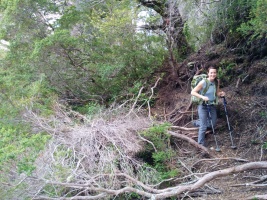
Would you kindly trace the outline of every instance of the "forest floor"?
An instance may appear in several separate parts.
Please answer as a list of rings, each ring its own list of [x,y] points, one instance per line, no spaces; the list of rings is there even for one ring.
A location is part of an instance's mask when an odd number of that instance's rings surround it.
[[[233,142],[237,149],[231,148],[232,144],[222,101],[219,101],[218,109],[218,122],[215,130],[215,134],[220,151],[216,151],[216,145],[214,136],[211,131],[206,135],[207,147],[209,149],[210,157],[206,158],[198,151],[185,142],[173,138],[173,144],[176,148],[179,156],[174,164],[183,166],[181,177],[193,172],[202,174],[224,169],[249,162],[256,161],[267,161],[267,151],[264,144],[267,140],[267,58],[257,59],[252,59],[248,57],[233,54],[229,49],[218,47],[207,46],[178,65],[179,71],[177,80],[181,80],[181,77],[187,77],[189,80],[183,79],[183,85],[173,77],[167,74],[159,87],[157,98],[153,112],[158,116],[176,126],[192,127],[192,110],[189,106],[190,100],[190,81],[194,72],[195,68],[199,68],[203,65],[208,65],[221,66],[226,63],[232,69],[225,71],[221,83],[221,89],[226,92],[227,108],[230,126],[232,130]],[[258,180],[262,177],[267,174],[267,170],[258,170],[253,170],[218,178],[208,183],[200,190],[188,194],[187,198],[199,200],[237,200],[246,199],[255,195],[266,195],[267,188],[266,183],[266,176],[264,182],[265,186],[253,184],[247,184]],[[197,141],[197,131],[188,133],[182,132]],[[194,66],[191,70],[188,66],[190,62],[194,62]],[[197,118],[196,112],[194,112],[193,119]]]

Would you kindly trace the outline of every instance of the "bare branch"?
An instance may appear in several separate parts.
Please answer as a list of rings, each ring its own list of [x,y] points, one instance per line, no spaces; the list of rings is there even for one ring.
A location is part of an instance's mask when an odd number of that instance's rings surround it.
[[[255,195],[251,197],[244,199],[247,200],[256,200],[254,199],[261,200],[267,200],[267,194],[263,195]]]
[[[249,183],[239,184],[232,185],[232,187],[245,186],[262,187],[266,187],[267,185],[267,183],[263,184],[259,184],[266,181],[267,179],[267,175],[264,176],[260,177],[259,180],[254,181]]]
[[[144,89],[144,87],[140,87],[142,88],[140,89],[135,101],[134,104],[133,104],[131,109],[126,116],[127,117],[128,116],[133,112],[139,98],[141,94],[143,89]]]
[[[178,126],[172,126],[170,127],[178,130],[189,131],[196,131],[200,128],[189,128]]]
[[[193,164],[191,168],[193,168],[193,167],[201,162],[206,161],[222,160],[234,160],[240,162],[248,162],[250,161],[245,159],[239,158],[228,157],[226,158],[217,158],[207,159],[203,159],[199,160]]]
[[[143,138],[138,132],[138,135],[140,138],[141,139],[146,142],[147,142],[152,145],[155,151],[156,153],[157,151],[157,150],[154,144],[152,144],[154,143],[150,141],[145,138]]]
[[[46,119],[40,117],[32,112],[28,113],[31,117],[33,123],[40,129],[49,131],[53,138],[47,145],[45,149],[40,155],[36,162],[36,169],[32,177],[27,177],[22,183],[29,186],[24,193],[33,199],[48,199],[46,200],[63,199],[67,200],[74,199],[107,199],[131,192],[150,199],[164,199],[186,194],[198,193],[199,189],[211,181],[219,177],[255,169],[267,169],[267,161],[253,162],[225,169],[221,169],[217,171],[195,174],[190,169],[184,162],[182,164],[190,174],[190,182],[183,183],[165,188],[160,187],[162,182],[159,178],[159,173],[154,169],[146,166],[140,161],[135,158],[137,152],[143,151],[143,140],[138,137],[138,131],[145,129],[151,126],[151,120],[146,117],[130,115],[125,117],[126,110],[121,117],[115,117],[113,111],[107,111],[101,116],[92,120],[86,120],[81,124],[76,124],[74,120],[60,107],[55,107],[55,112],[59,115]],[[194,140],[182,134],[171,131],[167,132],[172,136],[185,141],[199,149],[205,153],[209,153],[207,149],[199,144]],[[219,160],[230,159],[245,162],[247,160],[236,158],[214,158],[213,160]],[[53,188],[55,196],[46,191],[46,188]],[[173,181],[178,180],[176,178],[163,181]],[[258,182],[258,186],[266,182]],[[139,111],[133,110],[137,115]]]
[[[182,134],[177,133],[172,131],[168,131],[169,134],[180,139],[184,140],[188,142],[197,148],[201,150],[209,155],[211,154],[209,152],[208,149],[203,146],[199,144],[194,140]]]
[[[159,77],[154,85],[151,89],[151,94],[148,100],[147,101],[149,112],[149,117],[152,121],[151,117],[151,114],[150,101],[154,95],[154,90],[156,87],[161,78]]]
[[[125,174],[116,174],[116,176],[123,176],[133,182],[137,185],[143,187],[144,190],[137,189],[130,186],[127,186],[120,189],[115,190],[111,189],[106,189],[102,187],[95,187],[89,184],[76,184],[70,183],[50,182],[51,184],[60,185],[73,188],[87,188],[91,191],[100,192],[99,196],[105,193],[113,195],[117,195],[128,192],[134,192],[142,196],[147,197],[153,199],[162,199],[174,196],[176,196],[185,192],[190,192],[195,191],[199,188],[203,186],[207,183],[217,178],[224,176],[249,170],[258,169],[267,169],[267,162],[252,162],[249,163],[229,168],[208,173],[198,180],[193,184],[185,185],[179,185],[174,187],[170,187],[165,189],[153,189],[147,186],[141,182]],[[64,198],[65,200],[74,199],[85,199],[85,197],[79,196],[68,198]],[[95,196],[87,196],[87,199],[95,199],[99,198],[97,195]],[[44,197],[42,199],[50,199]],[[39,198],[33,198],[36,199],[41,199]]]

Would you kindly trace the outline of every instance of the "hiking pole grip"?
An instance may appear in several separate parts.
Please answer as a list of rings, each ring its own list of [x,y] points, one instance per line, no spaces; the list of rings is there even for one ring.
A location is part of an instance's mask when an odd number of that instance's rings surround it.
[[[220,97],[223,99],[223,103],[226,116],[228,116],[228,113],[226,108],[227,102],[225,96]]]
[[[227,102],[225,96],[220,97],[223,99],[223,102],[226,106]]]

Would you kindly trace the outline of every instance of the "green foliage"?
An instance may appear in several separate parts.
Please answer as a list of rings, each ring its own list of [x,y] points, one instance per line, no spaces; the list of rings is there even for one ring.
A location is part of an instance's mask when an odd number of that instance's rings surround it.
[[[150,144],[147,144],[146,149],[142,152],[139,153],[139,156],[145,160],[150,165],[154,168],[160,173],[161,179],[164,179],[177,176],[179,172],[176,168],[173,169],[170,165],[175,155],[175,153],[172,149],[170,143],[170,135],[166,133],[170,125],[171,124],[165,124],[157,125],[150,128],[142,133],[142,137],[143,136],[154,144],[154,146]],[[156,152],[155,150],[154,148],[156,148]]]
[[[26,41],[30,42],[34,41],[35,37],[43,37],[51,31],[46,27],[48,26],[52,27],[49,21],[52,18],[48,16],[52,14],[58,13],[58,5],[54,2],[47,0],[41,0],[37,1],[31,0],[11,0],[9,1],[0,1],[0,5],[1,5],[3,9],[3,13],[2,18],[0,24],[1,29],[0,30],[0,36],[8,41],[14,41],[14,39],[20,37],[22,42],[26,43]],[[43,13],[41,16],[41,12]]]
[[[163,39],[154,35],[147,35],[143,33],[134,31],[136,26],[132,18],[136,18],[136,13],[129,11],[129,4],[125,3],[115,4],[112,0],[107,4],[112,7],[107,9],[106,5],[100,4],[87,10],[83,9],[78,10],[74,7],[67,8],[62,17],[56,23],[54,34],[35,40],[34,49],[31,53],[31,60],[27,62],[34,66],[37,73],[43,73],[47,76],[50,83],[59,94],[67,94],[68,99],[74,97],[85,100],[90,99],[103,103],[109,102],[112,99],[116,99],[117,96],[124,96],[130,90],[134,82],[143,82],[160,66],[164,59],[166,52]]]
[[[77,23],[82,22],[81,20],[82,12],[78,11],[75,6],[71,6],[67,8],[66,9],[63,16],[55,23],[59,26],[59,28],[64,30],[65,29],[69,29],[74,25]]]
[[[155,36],[136,32],[136,26],[135,22],[136,14],[132,9],[130,1],[125,2],[107,1],[85,9],[72,6],[66,9],[62,4],[48,3],[48,1],[16,0],[0,2],[3,13],[0,24],[1,39],[5,39],[10,42],[9,51],[1,55],[0,81],[1,99],[0,112],[2,132],[0,147],[0,166],[2,171],[8,175],[10,168],[14,169],[21,173],[30,174],[35,168],[34,163],[36,158],[49,138],[45,133],[31,133],[31,127],[27,122],[21,123],[24,114],[29,110],[46,117],[53,113],[53,104],[58,95],[69,98],[88,100],[102,103],[118,96],[126,95],[136,83],[136,87],[132,92],[136,91],[137,86],[141,84],[145,78],[149,78],[156,68],[160,66],[166,53],[163,39]],[[99,103],[89,103],[77,110],[89,116],[97,114],[101,109]],[[70,168],[55,163],[58,170],[58,177],[64,178]],[[57,15],[60,10],[62,18],[51,20],[50,15]]]
[[[142,196],[136,193],[132,192],[131,193],[127,193],[119,196],[117,196],[114,198],[112,199],[117,200],[131,200],[138,199],[142,199]]]
[[[130,199],[141,199],[141,196],[135,193],[130,193],[129,198]]]
[[[33,74],[32,65],[26,64],[27,60],[24,56],[20,60],[16,56],[26,55],[28,53],[24,51],[17,51],[14,56],[13,51],[18,47],[16,42],[10,45],[11,50],[6,52],[6,56],[0,64],[0,89],[1,93],[0,97],[1,101],[0,108],[0,161],[0,169],[2,174],[0,180],[2,182],[10,183],[16,185],[17,178],[14,174],[18,174],[22,173],[28,175],[32,173],[35,168],[35,161],[50,138],[50,136],[45,133],[39,132],[32,133],[32,127],[27,121],[28,111],[33,111],[39,115],[48,116],[53,112],[53,104],[55,99],[56,99],[52,89],[47,84],[46,78],[42,73],[37,76]],[[4,186],[0,188],[0,190],[5,191],[5,194],[11,196],[25,185],[21,184],[11,190]],[[8,179],[12,173],[13,175],[13,180]],[[13,199],[8,197],[5,199]]]
[[[0,47],[0,60],[4,59],[7,53],[6,54],[6,50],[2,50]]]
[[[97,4],[87,9],[84,7],[76,7],[72,6],[66,9],[62,9],[62,17],[49,25],[53,29],[53,34],[46,29],[46,23],[39,23],[38,18],[31,18],[25,12],[21,13],[17,10],[20,1],[11,6],[10,4],[6,10],[10,13],[18,13],[12,17],[7,14],[5,15],[9,21],[3,21],[8,27],[8,24],[16,24],[17,26],[11,26],[3,29],[15,34],[10,34],[7,36],[13,40],[10,47],[10,52],[7,57],[8,65],[17,70],[28,71],[32,76],[39,77],[40,73],[44,74],[52,88],[60,95],[70,98],[81,99],[85,100],[90,99],[101,103],[105,103],[119,96],[123,96],[128,93],[135,81],[142,82],[142,80],[150,77],[154,70],[161,65],[166,51],[163,46],[164,41],[158,37],[135,32],[135,23],[132,19],[136,17],[134,12],[130,12],[129,2],[119,3],[115,1],[110,1],[105,4]],[[39,12],[37,7],[31,7],[27,4],[23,7],[31,13],[36,13],[37,17]],[[56,14],[58,10],[45,6],[45,0],[42,5],[47,12]],[[17,15],[21,15],[28,20],[17,20]],[[41,1],[39,5],[41,9]]]
[[[221,1],[218,5],[218,7],[216,17],[216,22],[213,31],[214,38],[212,39],[217,43],[219,43],[235,35],[237,39],[240,39],[240,36],[238,35],[238,31],[237,31],[241,24],[247,22],[249,19],[249,14],[252,7],[256,0],[224,0],[226,1]],[[230,40],[230,45],[232,45]]]
[[[77,43],[76,39],[75,38],[70,36],[70,34],[68,30],[60,30],[58,31],[57,31],[52,35],[41,40],[35,42],[35,48],[32,53],[31,59],[38,59],[40,55],[48,50],[49,50],[49,48],[58,46],[67,47],[72,47],[76,45]],[[52,53],[47,51],[48,55]]]
[[[40,134],[31,135],[29,132],[23,132],[27,130],[21,126],[16,127],[21,129],[19,130],[15,128],[6,126],[1,129],[0,132],[1,139],[0,144],[0,168],[2,171],[9,170],[10,167],[16,163],[17,165],[18,172],[21,173],[23,172],[29,174],[35,169],[34,164],[35,159],[43,148],[46,142],[49,138],[49,136],[40,133]]]
[[[251,12],[250,10],[249,20],[241,24],[240,28],[237,29],[245,36],[249,35],[250,37],[251,35],[251,39],[255,38],[259,38],[266,37],[267,26],[266,22],[267,18],[267,0],[256,0],[252,1],[253,2]]]
[[[222,60],[219,64],[218,74],[218,78],[221,80],[221,84],[227,82],[228,82],[236,77],[233,76],[235,75],[234,71],[235,73],[235,67],[237,66],[236,63],[231,62],[233,61]]]
[[[175,154],[173,150],[169,149],[168,149],[164,151],[154,152],[152,155],[152,157],[154,162],[153,166],[160,174],[162,179],[165,179],[177,176],[179,172],[178,173],[178,169],[172,169],[168,166],[169,162],[171,162]]]
[[[194,17],[194,14],[192,17],[191,15],[184,25],[184,27],[183,32],[188,42],[193,50],[197,51],[201,46],[203,44],[208,40],[211,33],[212,27],[213,25],[214,27],[214,17],[210,16],[210,17],[205,16],[207,15],[201,16],[201,21],[199,17]],[[209,18],[213,18],[212,20]]]
[[[194,37],[190,30],[189,22],[186,22],[184,25],[183,32],[186,38],[186,39],[194,50],[195,51],[198,47],[198,45],[197,45]]]
[[[171,135],[167,134],[167,131],[170,126],[170,124],[166,123],[158,125],[156,125],[151,127],[147,130],[142,133],[142,135],[149,139],[155,146],[158,151],[162,151],[170,147],[170,136]],[[148,145],[147,149],[148,149],[152,151],[153,150],[153,146],[152,145]]]
[[[98,114],[99,114],[104,110],[103,106],[96,102],[90,102],[82,106],[73,106],[73,110],[75,110],[82,114],[87,116],[88,119],[92,119],[93,118]]]
[[[260,115],[263,119],[267,119],[267,111],[262,111],[259,113]]]

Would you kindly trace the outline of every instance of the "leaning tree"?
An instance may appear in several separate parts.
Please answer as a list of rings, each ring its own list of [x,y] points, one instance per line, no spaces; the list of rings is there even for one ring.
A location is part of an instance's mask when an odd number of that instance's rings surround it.
[[[184,32],[184,27],[185,21],[182,16],[179,10],[179,2],[176,0],[137,0],[141,5],[153,10],[155,12],[160,16],[159,20],[153,21],[142,26],[142,28],[146,30],[159,31],[165,34],[166,39],[166,43],[168,50],[169,54],[168,58],[168,64],[171,69],[171,79],[178,80],[177,72],[178,68],[177,58],[182,57],[189,54],[192,50],[186,39]]]

